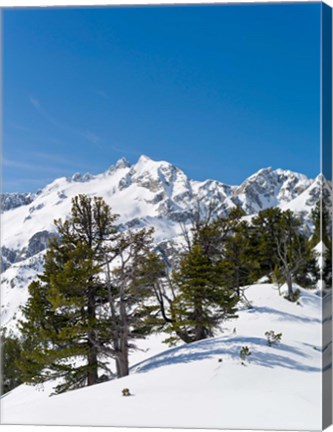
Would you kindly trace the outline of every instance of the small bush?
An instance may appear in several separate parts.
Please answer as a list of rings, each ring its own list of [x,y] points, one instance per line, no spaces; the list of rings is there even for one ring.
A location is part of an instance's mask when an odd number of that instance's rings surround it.
[[[130,396],[131,394],[129,389],[128,388],[124,388],[122,391],[122,395],[125,396]]]
[[[267,342],[268,346],[276,345],[281,342],[282,337],[282,333],[276,333],[272,330],[270,331],[265,332],[265,335],[267,339]]]
[[[239,354],[242,361],[244,361],[252,354],[249,348],[247,347],[249,346],[243,346],[240,351],[240,354]]]
[[[284,296],[286,297],[284,298],[291,302],[298,302],[299,298],[300,298],[301,292],[299,289],[296,289],[292,294]]]

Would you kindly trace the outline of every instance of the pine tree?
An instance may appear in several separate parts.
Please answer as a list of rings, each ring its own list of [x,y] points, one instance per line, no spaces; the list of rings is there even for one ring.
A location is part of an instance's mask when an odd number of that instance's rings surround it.
[[[277,249],[277,255],[279,259],[279,266],[287,284],[288,290],[287,298],[290,300],[294,300],[294,292],[292,287],[293,281],[300,283],[305,286],[309,283],[308,274],[310,268],[315,268],[315,258],[314,253],[307,238],[301,231],[301,223],[299,219],[295,217],[291,211],[289,210],[281,213],[281,218],[279,222],[275,236],[275,240]]]
[[[21,367],[27,381],[32,383],[41,382],[51,378],[64,378],[55,391],[59,392],[87,385],[92,385],[98,383],[98,369],[108,370],[103,357],[110,340],[110,317],[102,313],[103,307],[107,300],[107,291],[100,275],[110,243],[114,239],[115,231],[113,224],[116,218],[101,198],[92,199],[84,195],[73,198],[71,216],[66,222],[56,221],[59,237],[52,240],[46,254],[43,274],[29,286],[29,300],[23,309],[24,319],[20,324],[21,334],[33,349],[22,354]]]
[[[329,211],[326,207],[324,203],[319,201],[314,208],[311,213],[312,221],[314,225],[314,229],[313,234],[311,238],[311,247],[315,247],[321,240],[327,248],[329,241],[330,236],[329,221]]]
[[[253,283],[256,279],[258,265],[255,254],[251,253],[253,252],[249,235],[249,225],[245,222],[240,222],[233,227],[233,231],[226,238],[223,243],[222,256],[221,260],[219,262],[219,266],[225,286],[232,290],[234,290],[239,298],[241,295],[241,286],[247,285]]]
[[[325,283],[325,288],[327,289],[331,289],[332,287],[332,240],[328,238],[327,247],[324,253],[324,260],[322,273],[322,277]]]
[[[178,294],[172,303],[171,308],[172,323],[170,329],[179,336],[186,342],[190,342],[204,339],[214,334],[214,330],[222,320],[235,316],[238,298],[233,291],[226,289],[223,285],[220,269],[203,251],[201,245],[195,244],[192,248],[190,252],[185,255],[182,260],[178,271],[174,272],[173,278],[174,282],[178,287]]]
[[[278,256],[276,239],[279,235],[279,226],[282,216],[282,211],[278,208],[269,208],[259,212],[252,220],[251,226],[249,231],[252,251],[252,255],[255,256],[258,263],[257,276],[259,278],[263,276],[271,276],[273,273],[276,266],[279,266],[279,258]]]
[[[4,328],[1,332],[1,338],[0,336],[1,346],[1,395],[8,392],[22,383],[22,376],[19,368],[18,367],[17,362],[21,355],[22,349],[22,343],[16,336],[9,332]]]
[[[143,229],[136,232],[130,230],[120,236],[117,245],[117,263],[112,269],[108,268],[106,276],[108,291],[108,304],[110,309],[112,333],[111,338],[112,354],[116,360],[117,374],[119,378],[129,374],[129,351],[136,348],[134,341],[152,332],[152,323],[147,317],[157,309],[149,301],[153,295],[155,284],[160,274],[156,269],[160,264],[157,256],[152,249],[152,230]]]

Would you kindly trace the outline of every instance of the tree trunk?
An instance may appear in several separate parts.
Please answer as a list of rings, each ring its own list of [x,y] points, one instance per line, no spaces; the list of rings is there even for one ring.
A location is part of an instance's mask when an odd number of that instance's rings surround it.
[[[128,357],[127,350],[126,348],[125,353],[121,352],[118,353],[116,357],[116,361],[117,377],[120,378],[128,375],[129,374],[129,370]]]
[[[293,295],[292,281],[292,277],[289,271],[287,274],[286,280],[287,279],[288,295],[289,298],[291,299]]]
[[[127,376],[129,373],[128,350],[129,332],[129,328],[127,312],[126,307],[126,302],[124,298],[125,294],[124,293],[124,289],[122,286],[121,290],[120,303],[120,320],[121,324],[120,351],[118,358],[118,376],[120,377]]]
[[[97,358],[97,353],[95,348],[91,342],[89,340],[88,345],[88,349],[89,349],[87,357],[88,359],[88,369],[87,384],[88,386],[96,384],[98,380],[97,363],[98,365]]]
[[[87,357],[88,365],[87,384],[88,386],[96,384],[98,380],[98,365],[97,354],[95,328],[94,330],[96,319],[96,303],[95,298],[94,287],[89,286],[88,291],[88,350]]]
[[[197,321],[197,323],[195,325],[195,332],[194,339],[196,341],[201,340],[206,338],[206,329],[204,326],[202,322],[203,320],[203,313],[202,306],[203,305],[199,304],[195,307],[195,318]]]
[[[239,273],[239,269],[237,266],[236,271],[236,293],[239,298],[240,296],[240,282]]]

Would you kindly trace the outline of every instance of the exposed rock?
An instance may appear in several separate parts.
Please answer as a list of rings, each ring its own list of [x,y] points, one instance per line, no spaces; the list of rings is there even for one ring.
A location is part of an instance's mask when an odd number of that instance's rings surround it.
[[[23,259],[34,256],[36,254],[44,250],[48,247],[50,239],[55,238],[56,234],[45,230],[37,233],[33,235],[29,241],[28,247],[25,249],[21,259]]]
[[[30,204],[34,199],[35,198],[35,194],[29,193],[2,193],[4,194],[0,194],[0,204],[1,212],[2,212],[16,208],[21,206]]]

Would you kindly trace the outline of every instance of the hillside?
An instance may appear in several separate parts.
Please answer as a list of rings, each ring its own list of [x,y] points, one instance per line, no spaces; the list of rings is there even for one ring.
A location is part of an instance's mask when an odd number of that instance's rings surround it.
[[[248,178],[239,186],[230,186],[214,180],[208,180],[201,182],[189,179],[183,171],[166,161],[154,161],[146,156],[141,156],[136,164],[130,165],[125,159],[121,159],[113,166],[103,173],[96,175],[76,173],[70,178],[58,178],[35,194],[6,194],[2,196],[2,254],[1,295],[2,299],[1,314],[2,325],[15,330],[17,321],[20,317],[19,306],[25,303],[28,295],[27,286],[42,269],[44,253],[50,239],[55,233],[54,219],[69,217],[71,205],[71,199],[76,195],[84,193],[93,196],[102,196],[111,207],[113,212],[120,215],[119,224],[120,229],[147,227],[154,227],[154,243],[162,249],[168,248],[169,241],[177,241],[181,233],[181,224],[189,224],[191,214],[199,209],[204,216],[213,208],[214,215],[223,215],[238,204],[249,217],[268,207],[277,206],[284,210],[291,209],[303,219],[305,231],[311,227],[311,212],[319,198],[322,190],[329,196],[329,187],[320,175],[314,181],[301,174],[286,170],[268,168],[262,169]]]
[[[321,298],[313,292],[302,289],[299,304],[287,302],[272,285],[264,283],[251,286],[245,292],[253,307],[240,310],[238,319],[229,322],[216,337],[187,345],[181,345],[171,349],[160,343],[162,336],[153,336],[142,342],[142,348],[150,348],[147,352],[141,351],[133,353],[130,360],[132,367],[130,376],[56,396],[49,397],[52,383],[39,388],[23,385],[13,390],[1,399],[2,419],[3,424],[63,424],[159,427],[223,428],[232,429],[281,429],[320,430],[322,394]],[[281,344],[269,347],[264,334],[270,330],[282,333]],[[245,366],[240,363],[239,350],[247,345],[252,353]],[[123,388],[129,388],[132,396],[122,397]]]

